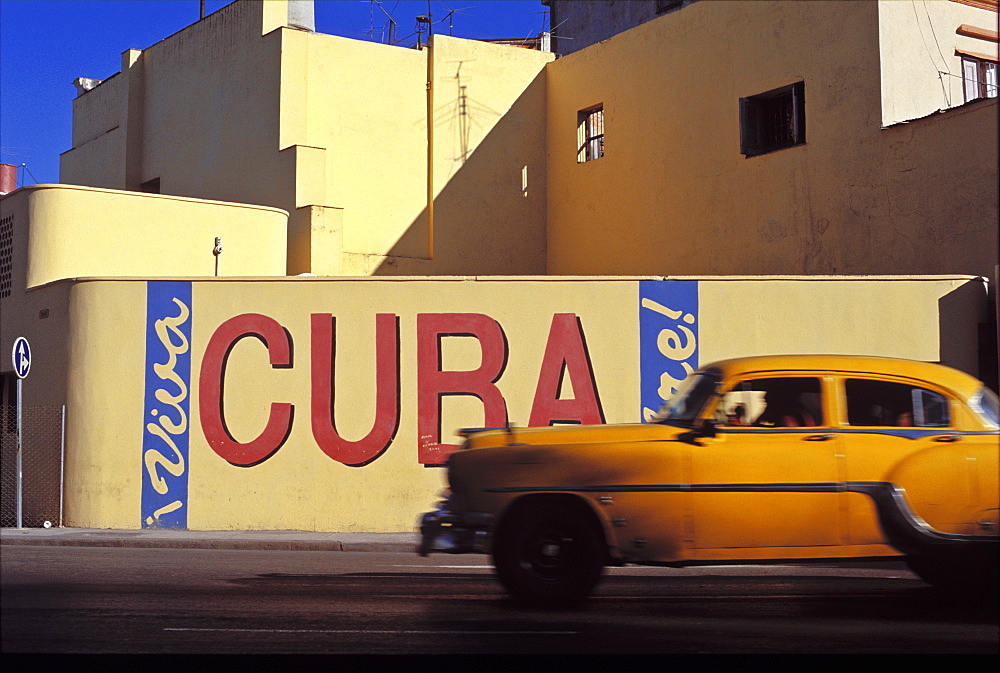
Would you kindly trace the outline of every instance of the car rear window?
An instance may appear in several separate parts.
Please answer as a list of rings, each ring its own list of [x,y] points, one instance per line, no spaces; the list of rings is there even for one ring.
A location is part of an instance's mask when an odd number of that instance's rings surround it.
[[[950,422],[948,398],[935,391],[905,383],[879,380],[847,379],[845,383],[849,425],[856,426],[937,427],[947,426]]]

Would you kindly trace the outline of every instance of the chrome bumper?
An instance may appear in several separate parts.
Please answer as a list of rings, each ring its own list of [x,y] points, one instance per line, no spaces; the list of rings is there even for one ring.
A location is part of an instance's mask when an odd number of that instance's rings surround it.
[[[417,552],[422,556],[426,556],[430,553],[488,553],[488,539],[490,527],[494,518],[492,514],[477,512],[455,512],[450,508],[451,502],[450,498],[441,502],[436,510],[423,514],[420,519],[421,541]]]

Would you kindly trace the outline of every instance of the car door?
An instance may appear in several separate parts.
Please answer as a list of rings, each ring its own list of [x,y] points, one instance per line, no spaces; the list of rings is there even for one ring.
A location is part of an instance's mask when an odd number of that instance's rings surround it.
[[[840,411],[847,479],[851,481],[891,481],[893,469],[903,461],[917,453],[945,443],[976,441],[977,437],[967,437],[955,428],[955,406],[958,402],[931,383],[896,377],[856,374],[846,374],[839,384]],[[851,494],[848,499],[847,538],[851,545],[883,544],[885,540],[872,501],[862,494]],[[936,481],[940,486],[939,505],[953,507],[961,500],[969,498],[967,476],[950,473],[963,467],[961,462],[941,465]],[[933,511],[924,511],[921,515],[933,518]]]
[[[843,493],[837,493],[839,437],[828,423],[827,390],[833,379],[818,375],[785,374],[749,377],[727,386],[714,411],[716,434],[691,449],[691,492],[689,499],[695,549],[733,550],[712,556],[761,557],[782,556],[778,549],[836,545],[841,544]],[[764,548],[775,548],[773,553],[764,552]]]

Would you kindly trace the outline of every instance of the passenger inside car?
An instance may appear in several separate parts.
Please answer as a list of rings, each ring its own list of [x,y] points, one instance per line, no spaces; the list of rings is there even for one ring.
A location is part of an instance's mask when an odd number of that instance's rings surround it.
[[[726,426],[788,427],[815,427],[822,423],[819,379],[808,377],[783,377],[771,379],[758,379],[739,382],[724,395],[717,414],[717,423]]]
[[[796,391],[780,388],[765,393],[766,408],[754,425],[776,427],[809,427],[817,425],[815,420],[802,403],[799,395]]]

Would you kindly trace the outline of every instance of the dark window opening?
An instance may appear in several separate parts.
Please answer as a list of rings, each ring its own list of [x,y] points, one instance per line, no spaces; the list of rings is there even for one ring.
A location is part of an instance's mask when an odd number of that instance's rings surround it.
[[[683,4],[683,0],[656,0],[656,12],[659,14],[681,6]]]
[[[797,83],[754,96],[740,99],[741,153],[748,157],[767,153],[805,143],[805,125],[804,82]]]

